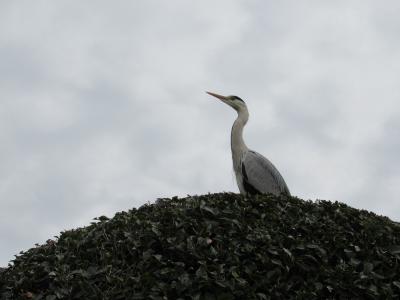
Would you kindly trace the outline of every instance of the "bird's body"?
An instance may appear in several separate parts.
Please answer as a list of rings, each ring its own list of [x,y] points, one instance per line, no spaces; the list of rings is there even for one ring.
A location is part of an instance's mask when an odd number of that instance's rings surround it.
[[[243,100],[236,96],[222,96],[214,93],[206,92],[215,97],[216,97],[236,110],[239,115],[232,126],[231,137],[231,145],[233,166],[240,194],[249,195],[271,193],[277,195],[284,193],[290,195],[289,190],[282,176],[272,163],[266,158],[260,154],[249,149],[244,142],[243,137],[243,129],[247,122],[249,117],[247,107]]]

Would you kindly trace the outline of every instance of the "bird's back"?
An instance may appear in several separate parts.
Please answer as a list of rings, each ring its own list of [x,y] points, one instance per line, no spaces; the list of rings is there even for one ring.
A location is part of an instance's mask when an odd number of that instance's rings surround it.
[[[279,172],[273,164],[266,158],[260,154],[254,151],[250,150],[243,155],[242,164],[241,162],[243,187],[248,194],[254,194],[271,193],[277,195],[284,193],[285,194],[290,195],[289,190],[283,178]]]

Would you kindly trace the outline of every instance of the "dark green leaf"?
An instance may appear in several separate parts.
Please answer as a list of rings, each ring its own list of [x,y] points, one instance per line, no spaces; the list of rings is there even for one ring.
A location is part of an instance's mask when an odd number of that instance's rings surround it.
[[[0,300],[23,299],[52,300],[59,299],[114,299],[118,300],[129,299],[199,299],[385,299],[398,299],[400,292],[400,226],[388,219],[362,210],[356,210],[342,203],[320,200],[313,202],[287,196],[259,195],[252,197],[224,193],[183,198],[161,199],[155,204],[147,204],[137,209],[118,213],[112,218],[100,217],[89,226],[63,232],[55,239],[34,247],[17,255],[9,267],[0,269]]]

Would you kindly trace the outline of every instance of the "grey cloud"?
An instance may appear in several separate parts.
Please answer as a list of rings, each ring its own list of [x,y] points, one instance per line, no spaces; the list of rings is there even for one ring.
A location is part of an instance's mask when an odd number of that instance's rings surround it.
[[[399,45],[396,36],[398,21],[395,13],[397,2],[388,2],[385,7],[372,1],[362,3],[341,1],[333,3],[291,1],[290,5],[275,1],[233,1],[190,3],[184,1],[129,3],[88,2],[77,4],[61,1],[48,4],[1,3],[0,8],[0,144],[0,211],[1,265],[5,264],[16,253],[57,234],[61,230],[89,224],[91,218],[104,214],[111,216],[117,211],[137,206],[160,197],[222,191],[237,191],[232,173],[228,134],[236,113],[204,94],[205,90],[242,96],[249,105],[251,118],[245,133],[249,146],[271,158],[285,176],[293,193],[304,198],[328,198],[346,202],[357,207],[371,209],[398,219],[400,215],[395,184],[399,179],[396,135],[398,131],[397,116],[400,110],[398,102]],[[31,234],[27,234],[27,227],[37,229]]]

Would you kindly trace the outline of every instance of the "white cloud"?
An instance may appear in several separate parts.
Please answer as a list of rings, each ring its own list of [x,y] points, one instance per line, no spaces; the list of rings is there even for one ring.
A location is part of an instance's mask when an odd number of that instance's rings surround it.
[[[400,128],[396,120],[400,111],[398,78],[400,67],[398,3],[390,0],[384,6],[373,1],[305,2],[256,1],[188,2],[178,1],[114,2],[88,1],[77,4],[66,1],[6,2],[0,5],[0,142],[0,237],[4,246],[0,249],[0,264],[5,264],[16,253],[57,234],[61,230],[88,224],[92,217],[128,209],[159,197],[236,190],[232,175],[229,145],[229,131],[235,115],[233,111],[207,96],[205,90],[238,95],[248,102],[251,118],[245,133],[248,145],[270,158],[283,174],[293,194],[306,198],[321,198],[337,200],[400,219],[400,207],[396,201],[399,190],[396,183],[400,179],[397,136]],[[37,228],[36,232],[27,232],[26,228]]]

